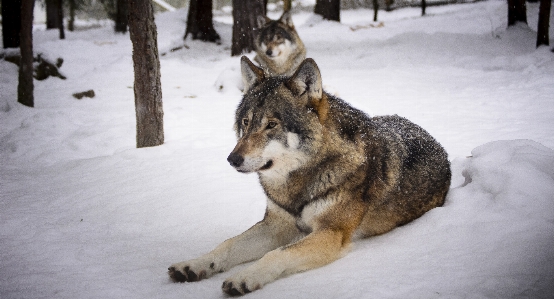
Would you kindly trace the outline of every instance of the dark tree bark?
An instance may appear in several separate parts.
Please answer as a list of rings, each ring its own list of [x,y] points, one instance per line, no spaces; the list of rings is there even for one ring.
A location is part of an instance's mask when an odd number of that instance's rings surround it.
[[[2,25],[3,47],[6,48],[19,48],[20,46],[21,15],[21,7],[22,3],[21,0],[2,0]]]
[[[129,13],[128,0],[116,0],[116,5],[115,26],[115,32],[125,33],[127,32],[128,24],[128,17]]]
[[[45,1],[46,7],[46,25],[47,29],[57,29],[59,28],[58,21],[58,0],[47,0]]]
[[[190,33],[193,40],[199,40],[211,42],[219,42],[220,38],[219,34],[215,30],[213,25],[212,0],[190,0],[187,21],[187,25],[184,37],[185,40]]]
[[[426,0],[421,0],[422,16],[425,16],[426,12]]]
[[[292,8],[292,0],[283,0],[283,11],[286,12],[291,10]],[[266,0],[266,4],[267,6],[267,2]]]
[[[516,24],[517,22],[521,22],[527,24],[526,5],[525,0],[508,0],[508,26],[512,26]]]
[[[134,83],[135,105],[137,124],[137,132],[136,139],[138,148],[161,145],[164,141],[163,118],[162,92],[160,78],[160,67],[157,43],[157,32],[151,0],[129,0],[129,28],[130,36],[133,46],[134,78]]]
[[[394,0],[385,0],[385,4],[386,8],[385,6],[386,11],[391,11],[392,7],[392,5],[394,2]]]
[[[63,19],[63,0],[57,0],[57,20],[59,31],[59,38],[61,39],[65,39],[65,35]]]
[[[543,45],[549,46],[549,24],[550,20],[551,0],[541,0],[540,4],[539,13],[538,25],[537,40],[536,47]]]
[[[373,0],[372,3],[373,3],[374,15],[373,21],[376,22],[377,22],[378,18],[378,13],[379,5],[378,0]]]
[[[254,43],[257,27],[257,22],[258,16],[264,16],[265,14],[264,0],[233,0],[233,29],[232,40],[231,55],[234,56],[240,55],[254,50]]]
[[[75,12],[76,10],[76,0],[68,0],[69,10],[69,16],[68,23],[67,27],[69,31],[74,31]]]
[[[317,0],[316,3],[314,10],[314,13],[321,15],[324,19],[341,22],[340,21],[340,0]]]
[[[20,48],[21,58],[19,67],[18,94],[18,102],[29,107],[34,107],[34,94],[33,71],[33,47],[32,40],[33,18],[34,0],[22,0],[21,13],[21,30],[20,34],[21,38]]]

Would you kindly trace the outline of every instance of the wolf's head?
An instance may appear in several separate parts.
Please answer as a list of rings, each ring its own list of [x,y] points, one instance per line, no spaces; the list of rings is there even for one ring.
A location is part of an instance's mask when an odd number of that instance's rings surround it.
[[[283,176],[300,167],[309,159],[315,155],[321,142],[322,131],[328,109],[328,103],[323,93],[320,72],[315,62],[311,59],[306,59],[291,77],[268,77],[261,68],[254,65],[247,57],[243,56],[241,60],[241,66],[244,85],[244,96],[236,111],[235,128],[238,140],[237,144],[228,158],[229,163],[240,172],[257,172],[261,175],[270,176]]]
[[[258,22],[259,34],[257,35],[256,42],[257,49],[259,54],[262,54],[273,60],[282,60],[283,63],[287,58],[295,49],[298,45],[298,39],[292,20],[290,11],[282,13],[284,14],[277,20],[272,20],[265,16],[259,16],[257,22]]]

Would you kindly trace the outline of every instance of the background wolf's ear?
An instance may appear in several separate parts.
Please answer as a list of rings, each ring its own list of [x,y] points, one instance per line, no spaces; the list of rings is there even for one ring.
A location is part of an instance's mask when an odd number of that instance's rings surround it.
[[[258,28],[262,28],[264,25],[270,21],[271,21],[271,19],[264,15],[258,15],[257,20],[257,22]]]
[[[310,99],[320,99],[322,96],[322,81],[320,72],[318,67],[314,60],[310,58],[306,58],[301,64],[298,68],[295,73],[288,81],[286,85],[296,96],[307,94]]]
[[[264,70],[254,65],[246,56],[241,56],[241,66],[242,78],[244,86],[243,93],[246,93],[255,83],[259,82],[264,79]]]
[[[290,28],[294,28],[294,25],[292,19],[292,15],[291,10],[288,10],[283,13],[279,20],[282,23],[290,27]]]

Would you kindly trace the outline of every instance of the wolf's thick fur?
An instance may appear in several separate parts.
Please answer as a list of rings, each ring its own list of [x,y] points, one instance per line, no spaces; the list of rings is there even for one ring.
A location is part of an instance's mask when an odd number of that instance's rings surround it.
[[[272,20],[264,16],[258,17],[258,33],[255,40],[255,48],[257,54],[254,59],[258,64],[272,76],[281,75],[291,76],[302,61],[306,58],[306,50],[302,41],[295,30],[290,11],[286,11],[278,20]]]
[[[209,277],[241,263],[257,260],[254,264],[225,280],[222,287],[225,292],[232,295],[240,295],[256,290],[282,276],[319,267],[334,261],[344,254],[354,236],[364,237],[382,234],[419,217],[431,209],[442,205],[450,185],[451,174],[446,152],[426,131],[404,118],[397,116],[370,117],[341,100],[323,91],[319,69],[313,60],[307,58],[292,77],[268,77],[244,56],[242,66],[245,94],[237,109],[235,127],[239,141],[227,160],[240,172],[256,172],[267,196],[267,207],[264,219],[242,234],[225,241],[214,250],[196,259],[175,264],[169,268],[169,275],[175,281],[194,281]]]

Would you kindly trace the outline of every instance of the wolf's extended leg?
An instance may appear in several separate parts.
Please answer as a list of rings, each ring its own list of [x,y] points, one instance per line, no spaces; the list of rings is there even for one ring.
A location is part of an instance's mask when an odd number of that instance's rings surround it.
[[[225,280],[222,287],[223,291],[233,296],[245,294],[257,289],[283,276],[320,267],[334,261],[342,256],[349,247],[352,234],[360,222],[365,211],[362,204],[354,201],[343,204],[330,201],[314,204],[314,214],[318,214],[318,209],[323,212],[319,215],[315,215],[309,222],[315,231],[297,242],[274,250],[268,253],[258,261],[239,273]]]
[[[222,287],[224,292],[234,296],[238,295],[242,295],[261,288],[264,285],[286,275],[319,267],[329,263],[339,258],[343,247],[342,241],[343,236],[341,231],[324,230],[313,233],[296,243],[271,251],[258,261],[243,271],[225,280]]]
[[[209,277],[216,273],[225,271],[236,265],[261,258],[264,254],[281,246],[288,244],[301,236],[296,226],[294,218],[274,204],[268,201],[268,206],[264,219],[253,226],[242,234],[227,240],[218,246],[212,251],[200,257],[195,259],[174,264],[168,270],[168,274],[174,282],[197,281]]]

